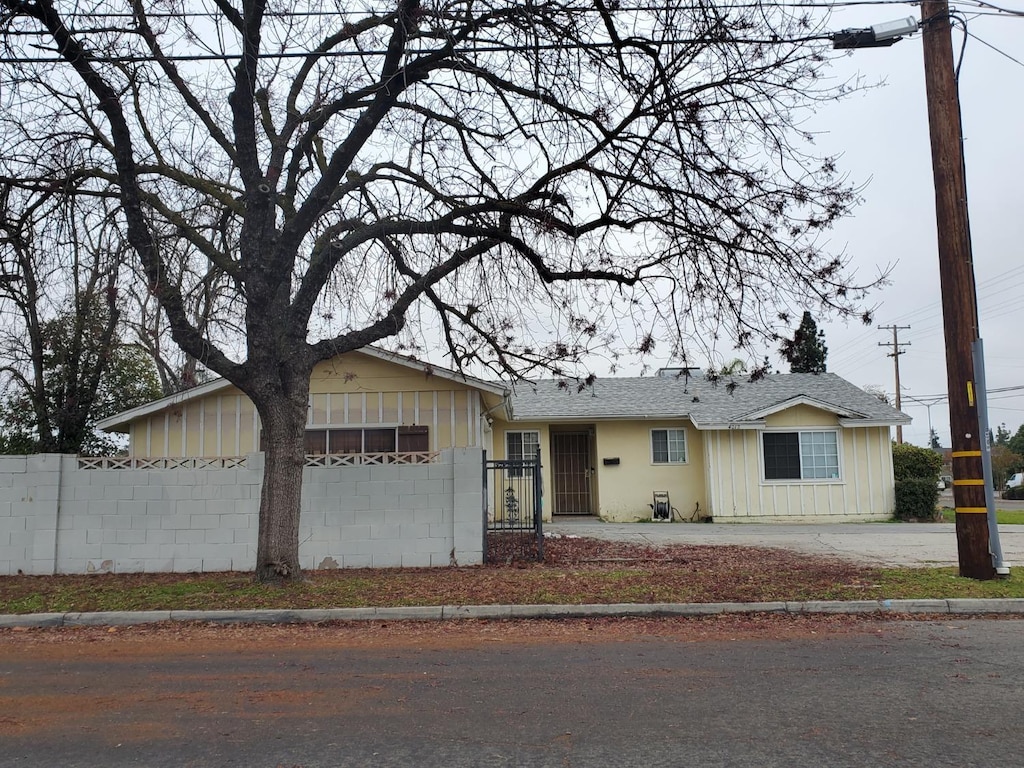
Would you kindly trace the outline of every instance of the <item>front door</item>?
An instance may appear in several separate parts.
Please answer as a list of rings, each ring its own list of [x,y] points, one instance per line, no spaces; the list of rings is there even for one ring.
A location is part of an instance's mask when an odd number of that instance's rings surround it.
[[[552,511],[554,515],[593,515],[592,503],[591,478],[593,474],[591,454],[591,434],[587,432],[553,432],[551,436],[552,448],[552,462],[554,507]]]

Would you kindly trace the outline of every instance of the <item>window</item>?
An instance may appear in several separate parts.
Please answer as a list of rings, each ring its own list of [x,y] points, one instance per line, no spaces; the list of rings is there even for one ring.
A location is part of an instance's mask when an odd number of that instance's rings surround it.
[[[839,479],[839,464],[837,431],[763,432],[764,476],[766,480],[777,480],[792,479],[796,480]]]
[[[327,453],[327,430],[307,430],[305,433],[305,454],[323,454]]]
[[[332,429],[330,432],[330,452],[334,454],[355,454],[362,453],[362,429],[341,429],[343,430]]]
[[[399,452],[425,452],[429,451],[429,435],[427,426],[404,426],[397,429],[397,444]]]
[[[429,451],[429,434],[427,426],[404,426],[396,428],[375,428],[319,429],[307,430],[305,434],[305,453],[314,455],[331,454],[391,453],[398,451],[403,452],[422,452]]]
[[[686,463],[686,442],[684,429],[651,429],[651,448],[652,464],[677,464]]]
[[[394,452],[396,449],[396,431],[394,428],[388,429],[373,428],[375,429],[363,429],[364,453],[383,453]]]
[[[539,451],[539,431],[518,431],[506,433],[506,460],[521,461],[535,458]],[[515,469],[509,469],[509,476],[522,476],[521,470]]]

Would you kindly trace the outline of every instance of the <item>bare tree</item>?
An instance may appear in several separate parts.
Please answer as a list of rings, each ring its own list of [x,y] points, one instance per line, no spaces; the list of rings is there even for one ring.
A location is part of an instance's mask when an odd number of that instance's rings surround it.
[[[771,327],[779,307],[810,306],[852,313],[859,297],[841,260],[817,248],[816,235],[845,213],[854,199],[830,160],[812,157],[798,126],[807,105],[838,94],[819,85],[823,39],[806,15],[767,3],[738,6],[699,0],[681,6],[606,0],[511,3],[495,0],[389,0],[325,7],[246,0],[131,2],[129,14],[107,0],[0,0],[7,13],[4,92],[23,132],[14,149],[76,139],[87,144],[97,178],[119,193],[127,233],[176,341],[186,353],[248,393],[262,418],[266,450],[256,569],[261,580],[296,576],[304,424],[311,368],[320,360],[386,340],[408,351],[435,334],[455,365],[516,376],[577,363],[588,350],[622,340],[642,354],[664,339],[679,353],[702,334],[723,334],[744,345]],[[236,336],[215,337],[191,316],[185,296],[208,272],[228,286],[240,319]],[[208,268],[181,278],[156,232],[173,232],[180,248],[205,260]]]
[[[0,327],[0,350],[4,361],[0,373],[5,399],[2,410],[5,449],[20,452],[91,453],[110,447],[97,436],[92,424],[100,419],[153,398],[155,393],[150,360],[120,342],[121,303],[118,296],[119,270],[127,260],[129,247],[122,239],[115,220],[116,199],[78,198],[72,187],[30,192],[0,184],[0,262],[3,274],[0,290],[3,317]]]

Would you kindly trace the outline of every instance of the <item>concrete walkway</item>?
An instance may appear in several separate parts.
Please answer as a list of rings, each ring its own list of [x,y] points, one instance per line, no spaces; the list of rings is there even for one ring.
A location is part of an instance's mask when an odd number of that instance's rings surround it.
[[[571,535],[652,544],[742,545],[787,549],[810,554],[838,556],[860,563],[879,566],[914,567],[954,566],[958,564],[955,528],[952,523],[743,524],[721,523],[606,523],[594,518],[560,519],[545,525],[545,535]],[[1024,526],[1001,526],[1000,538],[1005,562],[1024,565]]]

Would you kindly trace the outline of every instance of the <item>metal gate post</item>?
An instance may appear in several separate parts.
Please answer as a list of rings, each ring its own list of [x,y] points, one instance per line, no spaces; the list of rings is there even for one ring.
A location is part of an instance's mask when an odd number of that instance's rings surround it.
[[[482,560],[486,564],[488,553],[488,512],[489,502],[487,450],[482,450],[482,463],[481,467],[482,475],[482,551],[483,555]]]
[[[537,539],[538,562],[544,562],[543,544],[544,540],[543,528],[542,497],[541,460],[541,455],[540,448],[538,448],[535,459],[534,478],[534,523]]]

